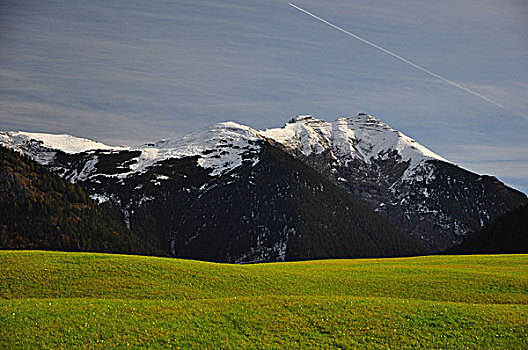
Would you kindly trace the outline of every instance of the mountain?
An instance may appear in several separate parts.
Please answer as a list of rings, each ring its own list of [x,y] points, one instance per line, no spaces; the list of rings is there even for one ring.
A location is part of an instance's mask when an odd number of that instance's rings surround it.
[[[93,199],[101,203],[113,203],[121,208],[123,220],[128,228],[159,249],[163,249],[174,256],[206,260],[235,262],[296,260],[318,258],[416,255],[425,252],[415,242],[389,222],[315,171],[271,144],[252,129],[228,122],[215,125],[178,139],[166,140],[138,147],[93,149],[92,144],[82,140],[74,140],[75,152],[65,136],[52,138],[41,134],[38,141],[24,133],[4,133],[2,141],[38,159],[63,177],[84,186]]]
[[[267,130],[261,134],[276,141],[281,148],[315,169],[320,173],[352,194],[391,221],[398,227],[419,241],[422,245],[435,253],[462,242],[467,233],[474,231],[497,218],[507,211],[514,209],[527,202],[526,195],[506,186],[494,177],[474,174],[455,165],[415,141],[372,116],[361,113],[354,118],[340,118],[333,122],[319,120],[311,116],[299,116],[293,119],[283,128]]]
[[[148,242],[142,240],[124,226],[120,219],[119,210],[108,204],[104,206],[97,206],[79,185],[71,183],[50,172],[48,169],[29,158],[5,147],[0,146],[0,249],[37,249],[79,251],[159,255],[161,251],[153,248]]]
[[[120,208],[123,222],[143,239],[175,256],[230,262],[287,260],[333,257],[413,255],[418,252],[438,252],[460,243],[468,232],[474,231],[503,214],[527,202],[525,195],[506,186],[493,177],[474,174],[451,163],[370,115],[362,114],[329,122],[309,116],[297,116],[282,128],[260,131],[231,122],[215,124],[182,137],[131,147],[113,147],[71,136],[15,132],[0,132],[0,143],[29,155],[62,177],[82,186],[99,203],[110,203]]]
[[[463,243],[448,250],[446,253],[453,254],[492,254],[519,253],[528,254],[528,206],[526,205],[508,212],[479,230],[469,234]]]

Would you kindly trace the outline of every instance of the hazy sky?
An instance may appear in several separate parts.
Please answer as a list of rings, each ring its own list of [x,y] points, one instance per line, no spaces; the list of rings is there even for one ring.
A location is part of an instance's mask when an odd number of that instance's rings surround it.
[[[515,112],[510,113],[434,78],[388,55],[331,28],[288,6],[287,1],[86,1],[0,0],[0,129],[74,134],[111,144],[135,144],[181,135],[214,122],[232,120],[258,129],[278,127],[297,114],[310,114],[329,120],[364,112],[372,114],[453,162],[477,172],[495,175],[512,186],[528,193],[528,117],[528,111],[528,0],[474,0],[292,1],[297,5],[451,80],[458,82],[495,100]]]

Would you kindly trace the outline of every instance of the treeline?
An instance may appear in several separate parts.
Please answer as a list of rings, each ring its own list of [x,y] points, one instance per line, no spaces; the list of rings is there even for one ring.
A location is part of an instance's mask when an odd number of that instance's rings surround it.
[[[71,183],[50,172],[47,168],[35,162],[29,157],[4,147],[0,147],[0,249],[36,249],[74,251],[86,251],[153,255],[160,255],[160,251],[149,244],[127,229],[121,221],[118,209],[108,204],[99,207],[80,186]]]

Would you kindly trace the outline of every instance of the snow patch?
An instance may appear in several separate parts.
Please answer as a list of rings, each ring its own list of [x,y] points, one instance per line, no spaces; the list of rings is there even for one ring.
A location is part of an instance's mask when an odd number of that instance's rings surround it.
[[[138,205],[138,206],[142,206],[141,205],[150,201],[152,201],[156,198],[152,196],[148,196],[146,195],[144,196],[139,200]]]
[[[69,180],[73,183],[80,181],[83,181],[87,179],[94,173],[95,173],[96,169],[95,167],[98,162],[98,157],[94,155],[93,158],[86,162],[83,168],[80,173],[70,177]]]
[[[95,193],[97,194],[91,194],[89,197],[95,201],[99,204],[101,204],[110,201],[110,198],[105,194],[99,194]]]
[[[106,149],[106,150],[119,148],[94,141],[65,134],[54,134],[36,133],[20,131],[11,131],[7,132],[1,132],[0,141],[3,145],[4,142],[10,143],[9,147],[13,147],[19,145],[30,142],[32,140],[39,141],[43,146],[48,148],[62,151],[69,154],[73,154],[98,149]]]

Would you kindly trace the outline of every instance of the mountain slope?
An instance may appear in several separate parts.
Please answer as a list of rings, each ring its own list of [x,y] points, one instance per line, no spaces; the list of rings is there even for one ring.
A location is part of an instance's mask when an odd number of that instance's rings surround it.
[[[226,261],[273,261],[344,257],[388,256],[415,255],[425,251],[387,221],[351,196],[305,165],[271,145],[263,144],[258,155],[260,162],[254,166],[247,164],[226,175],[215,180],[192,204],[192,209],[185,212],[182,227],[175,230],[174,251],[176,256],[208,259],[215,254],[214,260]]]
[[[310,116],[299,116],[293,119],[283,128],[267,130],[261,134],[274,139],[282,149],[298,158],[375,210],[392,221],[395,225],[417,239],[422,246],[437,252],[461,242],[467,233],[476,230],[506,212],[528,202],[524,194],[508,187],[493,177],[474,174],[458,167],[372,116],[360,112],[358,116],[350,118],[340,118],[333,122],[319,120]]]
[[[147,169],[143,173],[125,177],[107,177],[103,174],[81,183],[92,188],[97,193],[104,193],[100,198],[120,206],[123,212],[123,219],[131,229],[145,239],[174,256],[205,260],[235,262],[262,261],[276,261],[317,258],[372,256],[396,256],[417,254],[424,251],[392,225],[308,167],[285,153],[262,140],[253,144],[253,152],[246,154],[242,165],[222,174],[213,176],[211,169],[201,167],[199,156],[165,160]],[[131,155],[121,152],[112,156],[126,158]]]
[[[107,204],[104,209],[96,205],[78,185],[72,184],[49,172],[49,170],[30,159],[0,145],[0,249],[46,249],[76,251],[89,251],[138,254],[159,254],[160,252],[125,228],[119,219],[119,212]]]
[[[448,250],[447,253],[454,254],[486,254],[490,253],[494,254],[515,253],[528,253],[528,206],[523,206],[505,214],[476,232],[470,233],[463,243]]]
[[[251,129],[231,123],[221,123],[188,136],[182,140],[166,140],[154,144],[132,148],[93,150],[73,154],[54,149],[47,165],[66,178],[82,184],[93,198],[102,203],[108,202],[120,207],[125,225],[157,248],[175,256],[206,260],[236,262],[297,260],[318,258],[414,255],[425,251],[391,224],[310,168],[272,145]]]
[[[101,203],[108,202],[120,208],[122,220],[127,227],[158,248],[178,256],[207,258],[203,253],[222,261],[276,260],[339,256],[357,256],[409,254],[397,242],[393,244],[377,234],[386,228],[372,228],[373,222],[381,222],[378,216],[371,216],[364,207],[352,215],[346,209],[352,196],[383,216],[416,241],[427,251],[438,252],[460,243],[468,232],[474,231],[508,211],[528,202],[525,195],[504,185],[495,178],[472,173],[458,167],[372,116],[361,113],[355,117],[328,122],[308,116],[300,116],[293,119],[283,128],[259,131],[232,122],[218,123],[185,136],[140,146],[113,147],[78,138],[18,132],[0,132],[0,143],[30,155],[64,178],[80,184],[92,198]],[[378,249],[377,253],[368,248],[374,240],[381,240],[381,247],[393,246],[393,250]],[[351,227],[353,232],[350,237],[340,233]],[[361,224],[349,219],[359,214]],[[364,232],[377,231],[368,239]],[[279,156],[277,148],[289,154]],[[305,240],[298,241],[293,231]],[[361,248],[354,246],[358,241],[363,242]],[[305,165],[301,172],[299,161]],[[325,190],[316,190],[320,184]]]

